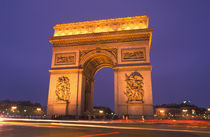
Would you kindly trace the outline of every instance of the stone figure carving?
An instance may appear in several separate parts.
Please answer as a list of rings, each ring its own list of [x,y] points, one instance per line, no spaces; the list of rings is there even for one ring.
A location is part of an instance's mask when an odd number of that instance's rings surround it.
[[[69,78],[65,76],[62,76],[58,78],[56,86],[56,90],[55,92],[58,100],[67,101],[69,101],[70,97],[70,85]]]
[[[56,54],[55,55],[55,65],[71,65],[75,64],[75,59],[76,53],[58,53]]]
[[[95,48],[97,49],[85,50],[80,51],[80,61],[81,59],[82,58],[87,54],[92,51],[94,51],[94,50],[98,53],[102,52],[107,51],[112,54],[113,54],[116,59],[117,59],[118,54],[117,56],[118,52],[117,54],[117,48],[111,48],[107,49]]]
[[[122,56],[121,57],[123,62],[132,61],[144,61],[146,59],[145,52],[145,48],[136,48],[134,49],[122,49],[121,52]]]
[[[125,73],[127,86],[126,89],[126,91],[124,92],[128,99],[128,101],[142,101],[143,103],[143,99],[144,93],[143,86],[144,82],[143,84],[143,78],[141,74],[137,72],[134,72],[129,75],[131,76],[129,76],[126,74]]]
[[[65,114],[68,115],[69,115],[69,109],[68,111],[69,107],[70,91],[70,83],[69,78],[65,76],[60,76],[62,77],[59,77],[57,81],[56,88],[55,92],[57,97],[57,100],[65,101],[66,103],[66,109]]]

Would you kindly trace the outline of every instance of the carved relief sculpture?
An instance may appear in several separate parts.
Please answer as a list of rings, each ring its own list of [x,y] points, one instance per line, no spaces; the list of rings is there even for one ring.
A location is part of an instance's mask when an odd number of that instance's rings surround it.
[[[114,55],[114,56],[117,60],[117,48],[111,48],[107,49],[95,48],[97,49],[85,50],[80,51],[80,61],[81,59],[82,58],[87,54],[90,52],[95,50],[97,53],[105,51],[107,51]]]
[[[60,54],[55,54],[55,65],[71,65],[75,64],[75,57],[76,53],[58,53]]]
[[[145,52],[145,48],[137,48],[133,49],[122,49],[121,54],[121,58],[122,62],[133,61],[144,61],[146,59]]]
[[[60,77],[59,77],[57,81],[56,87],[56,91],[55,92],[58,100],[67,101],[70,99],[70,87],[69,78],[64,76]]]
[[[132,72],[134,73],[131,73],[129,77],[126,73],[125,77],[126,75],[126,82],[127,84],[126,91],[124,92],[128,99],[128,101],[139,101],[143,102],[143,98],[144,94],[143,86],[144,82],[143,84],[143,78],[141,74],[137,72]]]
[[[65,101],[66,103],[66,110],[65,114],[68,115],[69,115],[68,112],[69,103],[70,97],[70,82],[68,77],[62,76],[58,78],[56,86],[56,91],[55,91],[57,98],[57,100]]]

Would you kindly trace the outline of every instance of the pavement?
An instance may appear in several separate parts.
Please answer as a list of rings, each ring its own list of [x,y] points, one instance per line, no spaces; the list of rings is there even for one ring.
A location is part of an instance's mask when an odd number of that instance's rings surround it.
[[[20,119],[0,118],[0,137],[96,137],[155,137],[210,137],[210,121],[184,120],[143,120],[145,121],[139,120],[120,120],[102,121],[74,120],[57,120],[35,119]]]

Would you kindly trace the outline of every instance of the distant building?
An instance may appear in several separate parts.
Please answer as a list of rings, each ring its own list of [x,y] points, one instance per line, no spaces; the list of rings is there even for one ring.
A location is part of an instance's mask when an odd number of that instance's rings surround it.
[[[210,108],[208,112],[208,109],[198,107],[190,103],[190,101],[184,101],[183,103],[179,104],[167,104],[159,105],[155,106],[155,113],[154,117],[160,119],[210,119]]]
[[[206,111],[206,116],[209,121],[210,119],[210,109],[209,107]]]
[[[46,108],[42,107],[39,103],[32,103],[29,101],[18,101],[2,100],[4,101],[0,101],[0,115],[3,117],[26,117],[39,116],[43,116],[47,113],[44,112],[46,112]]]
[[[161,119],[175,119],[179,117],[180,117],[180,109],[176,108],[168,108],[162,107],[164,108],[156,108],[155,110],[156,114],[155,112],[155,117]]]
[[[93,117],[97,119],[103,119],[101,118],[106,119],[115,119],[117,117],[115,113],[108,107],[98,106],[94,106],[93,111]]]

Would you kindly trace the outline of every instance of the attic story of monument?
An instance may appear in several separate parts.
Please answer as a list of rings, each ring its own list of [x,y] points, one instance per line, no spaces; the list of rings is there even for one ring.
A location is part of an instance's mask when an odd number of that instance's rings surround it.
[[[69,115],[82,116],[91,114],[93,112],[94,76],[98,70],[104,67],[112,67],[114,71],[114,83],[115,113],[121,116],[128,113],[131,116],[140,116],[138,115],[153,116],[153,110],[152,89],[151,80],[151,73],[152,67],[150,63],[150,52],[152,37],[152,28],[148,28],[149,22],[149,18],[145,15],[141,16],[130,17],[111,19],[91,21],[80,22],[64,24],[59,24],[54,27],[54,36],[49,38],[49,40],[53,46],[52,60],[50,72],[50,79],[48,101],[48,109],[47,111],[49,115]]]

